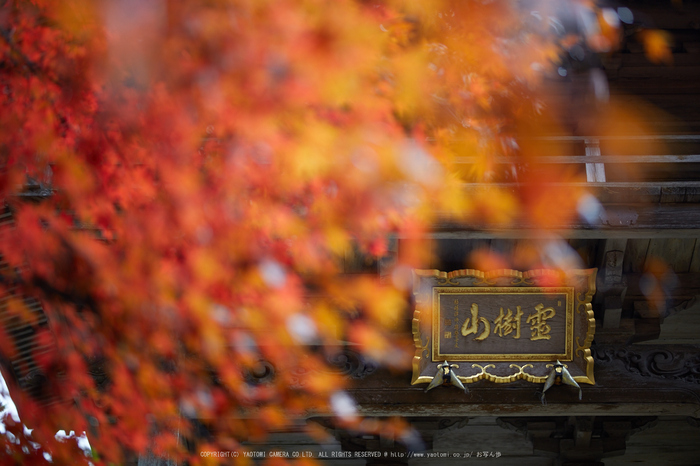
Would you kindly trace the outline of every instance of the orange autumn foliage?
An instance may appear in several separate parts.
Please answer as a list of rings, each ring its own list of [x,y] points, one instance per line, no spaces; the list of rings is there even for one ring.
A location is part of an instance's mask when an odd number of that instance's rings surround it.
[[[525,211],[539,223],[547,224],[546,192],[495,190],[472,196],[462,183],[499,181],[506,175],[492,163],[497,155],[525,164],[533,154],[517,146],[518,127],[540,115],[541,82],[558,60],[565,38],[552,31],[546,16],[536,17],[510,1],[274,0],[128,2],[75,0],[60,2],[12,0],[0,11],[0,194],[13,213],[14,225],[1,231],[0,253],[9,266],[1,271],[4,291],[40,298],[58,347],[55,356],[40,362],[62,404],[39,408],[29,396],[15,395],[24,424],[35,429],[31,437],[60,464],[86,460],[73,444],[54,439],[58,428],[88,433],[96,463],[106,464],[151,447],[158,454],[210,464],[175,441],[176,434],[193,437],[192,419],[207,419],[213,433],[209,450],[240,448],[239,441],[281,426],[286,420],[312,412],[333,413],[350,425],[360,419],[333,406],[346,381],[329,367],[325,356],[349,341],[381,364],[405,368],[405,339],[392,334],[409,305],[404,279],[387,282],[343,276],[343,254],[354,246],[375,257],[384,253],[389,234],[421,234],[440,213],[459,221],[506,227]],[[17,463],[44,462],[41,453],[23,454],[19,444],[8,443],[0,455]],[[86,369],[93,361],[100,361],[109,381],[99,388]],[[425,252],[407,250],[397,268],[417,266]],[[456,158],[474,156],[480,161],[469,170],[457,169]],[[572,208],[580,192],[557,199],[563,210]],[[10,358],[14,349],[3,340],[0,351]],[[565,221],[570,212],[559,211],[554,223]]]

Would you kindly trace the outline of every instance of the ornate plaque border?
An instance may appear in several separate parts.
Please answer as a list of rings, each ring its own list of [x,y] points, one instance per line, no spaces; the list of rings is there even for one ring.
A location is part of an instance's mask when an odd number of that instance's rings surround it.
[[[486,272],[470,269],[457,270],[450,273],[434,270],[414,270],[414,292],[416,305],[412,325],[413,337],[416,349],[413,361],[412,384],[429,383],[435,374],[439,363],[446,359],[451,363],[456,363],[454,371],[462,382],[471,383],[484,379],[497,383],[506,383],[521,379],[534,383],[544,383],[551,370],[553,363],[558,359],[564,364],[578,383],[594,384],[594,363],[590,348],[595,332],[595,322],[591,302],[596,290],[595,285],[597,269],[574,270],[566,272],[542,269],[523,272],[512,270],[501,270]],[[435,339],[434,307],[437,293],[450,288],[461,290],[471,288],[483,293],[488,291],[510,293],[536,289],[533,293],[545,293],[550,292],[563,293],[565,288],[572,298],[567,307],[567,335],[571,329],[571,341],[567,340],[566,354],[539,355],[469,355],[461,357],[434,359]],[[573,352],[568,351],[570,344]]]

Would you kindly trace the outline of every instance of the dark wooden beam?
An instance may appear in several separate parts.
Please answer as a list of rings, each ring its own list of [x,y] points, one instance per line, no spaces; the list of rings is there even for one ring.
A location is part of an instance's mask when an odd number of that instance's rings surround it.
[[[700,181],[664,181],[642,182],[635,181],[631,182],[609,181],[611,182],[589,182],[585,181],[575,182],[550,182],[544,181],[535,185],[508,183],[464,183],[463,188],[468,191],[485,190],[496,188],[503,189],[514,189],[531,186],[534,188],[538,186],[559,187],[565,188],[576,187],[601,188],[616,188],[635,189],[658,188],[696,188],[700,187]],[[590,163],[589,158],[584,159]]]
[[[522,219],[515,222],[506,228],[492,225],[474,223],[465,225],[450,221],[445,217],[434,224],[432,231],[421,236],[436,239],[477,239],[500,238],[549,238],[553,237],[601,239],[614,238],[700,238],[700,204],[687,204],[665,203],[648,205],[625,204],[605,205],[603,211],[589,223],[580,218],[569,224],[555,225],[552,229],[544,230]],[[410,235],[399,235],[400,238],[410,238]]]
[[[420,238],[437,240],[446,239],[471,240],[480,239],[549,239],[553,238],[576,239],[606,239],[613,238],[636,239],[663,238],[700,238],[700,231],[696,229],[651,228],[647,229],[581,229],[577,230],[567,229],[550,229],[546,230],[526,229],[508,229],[474,230],[454,228],[449,230],[433,231],[420,235]],[[417,239],[413,236],[405,234],[394,235],[400,239]]]
[[[588,139],[595,138],[601,141],[654,141],[677,142],[681,141],[700,142],[700,135],[695,134],[647,135],[633,134],[631,135],[601,136],[589,135],[591,136],[571,136],[567,135],[555,136],[547,136],[532,138],[535,140],[559,142],[561,141],[584,142]]]
[[[633,163],[700,163],[700,154],[688,154],[686,155],[601,155],[594,160],[598,163],[612,163],[616,164]],[[527,158],[527,162],[538,164],[570,164],[591,163],[590,156],[566,155],[561,156],[545,156],[531,157]],[[522,160],[503,156],[495,156],[492,161],[498,164],[510,164],[519,162]],[[465,156],[463,157],[456,157],[454,161],[459,164],[473,164],[479,161],[478,157]]]
[[[426,384],[410,386],[410,374],[393,374],[383,370],[378,370],[355,384],[349,391],[358,404],[361,414],[373,416],[462,416],[539,416],[560,415],[575,416],[648,415],[655,416],[676,415],[700,417],[700,379],[696,372],[699,362],[696,346],[619,345],[595,347],[595,385],[582,384],[583,398],[578,401],[578,390],[562,385],[547,391],[547,405],[541,404],[537,392],[542,390],[542,385],[521,381],[505,384],[498,384],[484,380],[468,384],[469,394],[450,386],[439,387],[426,393]]]

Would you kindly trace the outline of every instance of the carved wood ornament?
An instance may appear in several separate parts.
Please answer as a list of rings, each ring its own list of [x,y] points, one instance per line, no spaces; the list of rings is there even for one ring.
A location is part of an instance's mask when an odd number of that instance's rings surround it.
[[[578,270],[565,272],[550,270],[534,270],[526,272],[503,270],[488,272],[466,269],[447,273],[436,270],[414,270],[414,283],[415,307],[412,330],[416,349],[414,357],[412,384],[428,383],[433,379],[437,366],[445,361],[455,363],[454,372],[463,383],[471,383],[484,379],[497,383],[506,383],[521,379],[536,383],[544,383],[557,360],[561,361],[578,383],[594,384],[593,361],[590,349],[595,330],[595,321],[591,304],[595,289],[596,269]]]

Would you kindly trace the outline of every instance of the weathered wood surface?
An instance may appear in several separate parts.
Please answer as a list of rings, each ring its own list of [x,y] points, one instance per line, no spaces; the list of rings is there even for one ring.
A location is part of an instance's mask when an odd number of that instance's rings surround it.
[[[700,230],[693,228],[654,228],[638,229],[634,228],[622,229],[567,229],[561,228],[544,230],[507,228],[479,229],[460,229],[455,227],[448,230],[432,231],[422,234],[419,238],[438,240],[447,239],[462,240],[485,239],[547,239],[556,238],[579,239],[601,239],[614,238],[637,239],[662,238],[700,238]],[[416,239],[411,234],[392,235],[400,239]]]
[[[573,187],[606,188],[619,188],[634,189],[657,188],[700,188],[700,181],[651,181],[647,182],[643,181],[604,181],[556,182],[548,182],[544,180],[540,183],[530,185],[533,189],[543,185],[566,188]],[[504,189],[511,188],[515,189],[518,185],[514,183],[496,182],[492,183],[464,183],[463,188],[467,190],[486,190],[494,188],[500,188]],[[524,184],[520,186],[528,186]]]
[[[614,355],[608,363],[596,358],[596,386],[582,384],[583,398],[579,402],[577,389],[562,385],[546,391],[547,405],[541,403],[538,394],[543,386],[522,381],[505,384],[497,384],[483,380],[468,385],[469,395],[451,386],[440,387],[425,393],[425,384],[410,386],[410,373],[396,374],[379,371],[356,383],[350,393],[358,404],[361,413],[374,416],[455,416],[460,415],[483,416],[618,415],[678,415],[700,417],[700,383],[685,380],[683,367],[697,365],[698,347],[692,346],[680,351],[684,356],[670,360],[664,372],[664,356],[670,347],[666,346],[633,345],[630,349],[611,350],[621,352],[617,360]],[[661,368],[654,369],[655,364],[661,363]],[[639,374],[646,372],[652,372],[646,376]]]
[[[693,296],[700,293],[700,275],[695,273],[677,273],[667,278],[670,279],[668,291],[672,292],[674,295]],[[640,285],[645,273],[629,273],[625,275],[628,287],[627,296],[644,296],[644,293]]]
[[[628,240],[623,261],[623,272],[639,272],[643,271],[647,253],[651,239],[642,238],[640,239],[632,239]]]
[[[683,239],[665,238],[655,238],[650,240],[645,262],[645,269],[649,269],[652,261],[657,260],[661,260],[676,273],[684,273],[689,271],[692,255],[695,245],[696,239],[690,238]]]
[[[696,241],[691,257],[692,255],[690,266],[688,272],[700,272],[700,241]]]
[[[594,137],[600,141],[641,141],[665,141],[670,142],[687,141],[700,142],[700,135],[694,134],[636,134],[631,134],[629,135],[601,136],[573,136],[569,135],[549,136],[538,137],[532,139],[542,141],[574,141],[583,142],[587,139]]]
[[[589,221],[579,218],[575,219],[570,223],[554,226],[555,232],[570,238],[700,238],[700,204],[656,204],[648,205],[626,204],[606,204],[600,214]],[[453,238],[458,239],[538,237],[553,236],[547,231],[538,231],[538,228],[526,219],[519,219],[505,228],[501,226],[475,223],[461,225],[445,217],[436,222],[432,231],[424,235],[433,238]]]
[[[631,464],[652,465],[692,465],[698,463],[698,437],[700,437],[700,429],[684,419],[661,419],[653,426],[646,430],[632,434],[626,442],[626,450],[624,455],[611,458],[605,458],[604,462],[606,466],[627,466]]]
[[[598,155],[594,162],[598,163],[613,164],[638,163],[700,163],[700,154],[674,155]],[[576,164],[591,163],[590,156],[570,155],[564,155],[560,156],[551,156],[529,157],[526,159],[528,163],[539,164]],[[500,156],[495,156],[491,161],[498,164],[510,164],[519,162],[522,159]],[[463,156],[465,157],[455,157],[454,162],[458,164],[473,164],[478,162],[482,159],[475,157]]]

